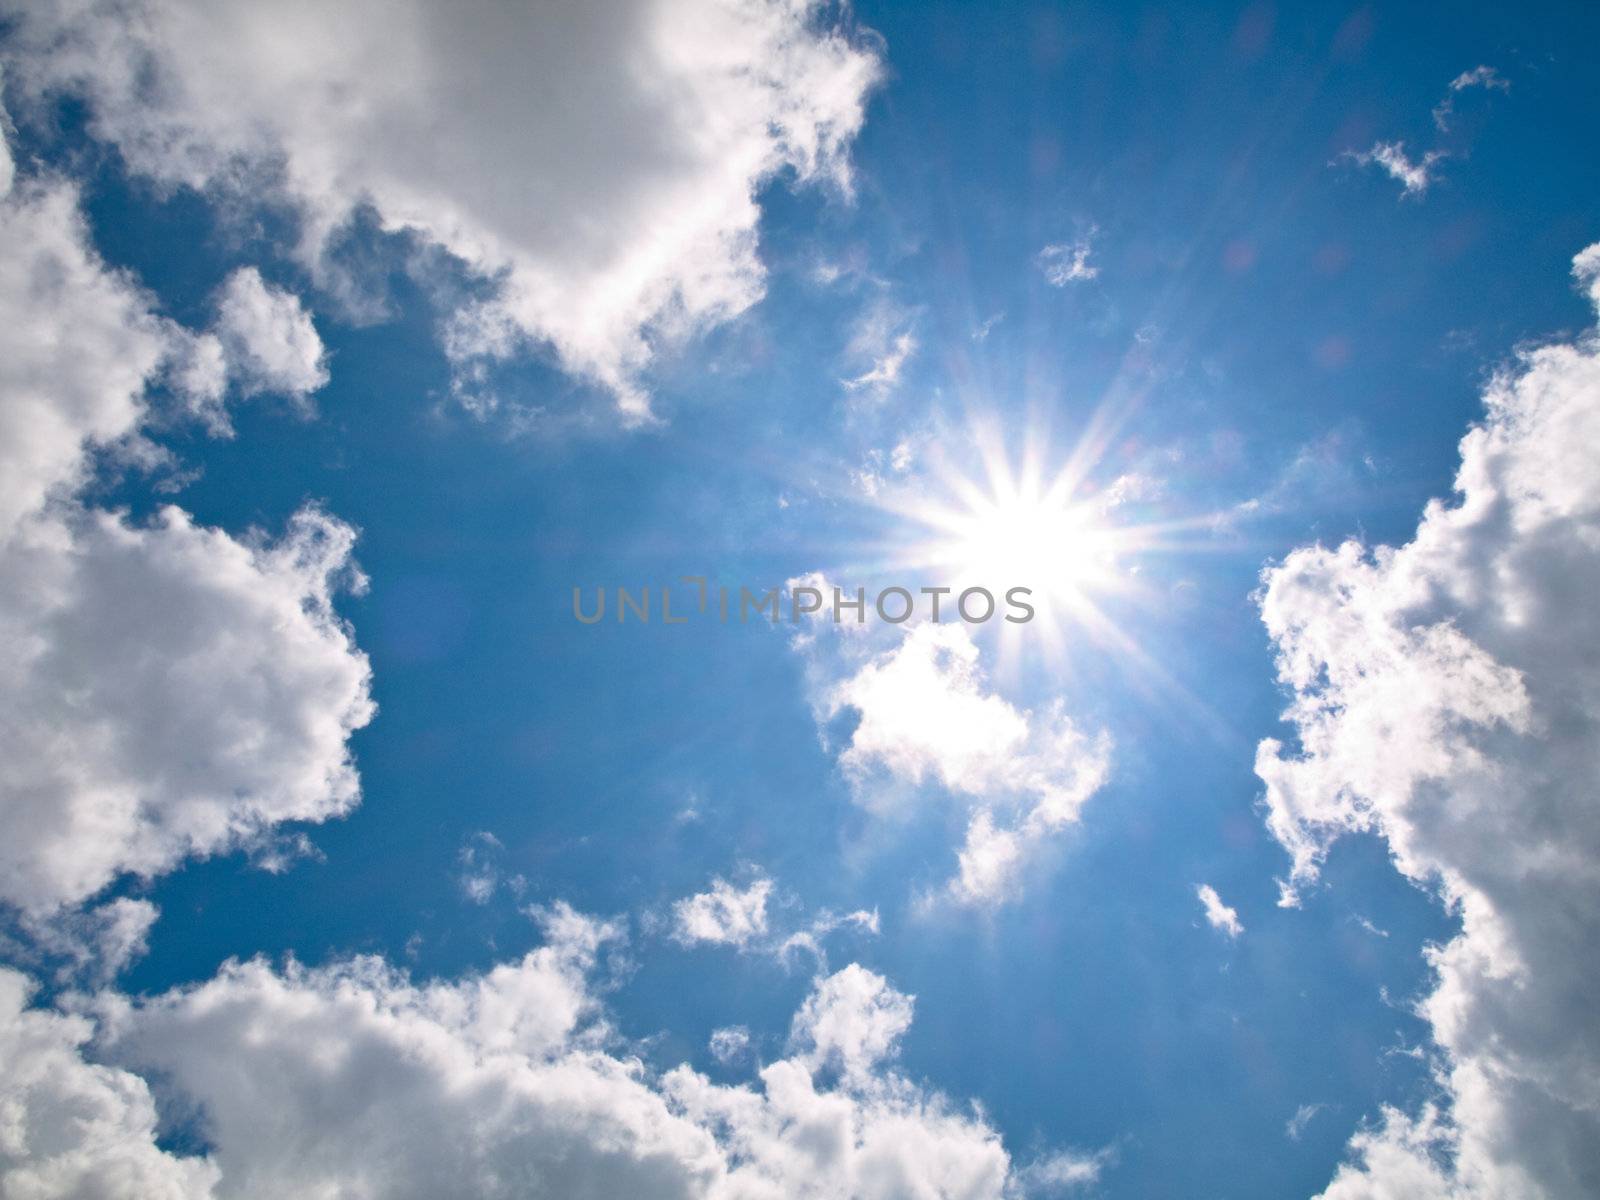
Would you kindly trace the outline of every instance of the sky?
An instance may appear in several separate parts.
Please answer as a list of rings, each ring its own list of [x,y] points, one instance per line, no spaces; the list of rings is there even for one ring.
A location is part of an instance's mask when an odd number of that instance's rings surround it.
[[[2,0],[0,20],[0,1193],[8,1197],[949,1197],[1573,1197],[1600,1194],[1600,813],[1600,470],[1599,13],[1580,6],[1106,5],[647,0],[528,4]]]

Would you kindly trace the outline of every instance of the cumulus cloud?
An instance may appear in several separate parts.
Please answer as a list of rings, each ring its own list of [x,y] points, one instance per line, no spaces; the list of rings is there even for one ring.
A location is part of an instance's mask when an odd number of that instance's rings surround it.
[[[1415,161],[1406,154],[1404,143],[1399,141],[1385,142],[1376,142],[1368,151],[1346,153],[1344,157],[1361,166],[1376,165],[1402,186],[1402,197],[1420,198],[1437,177],[1434,168],[1437,163],[1448,156],[1447,151],[1429,150],[1419,159]]]
[[[1269,826],[1293,858],[1285,900],[1313,882],[1330,843],[1349,831],[1366,830],[1385,838],[1396,865],[1407,877],[1435,888],[1462,922],[1459,935],[1428,953],[1436,984],[1418,1011],[1431,1024],[1443,1103],[1412,1115],[1390,1110],[1351,1143],[1352,1157],[1326,1195],[1568,1196],[1600,1191],[1600,1021],[1592,1000],[1600,933],[1600,828],[1593,801],[1600,764],[1600,617],[1600,484],[1591,449],[1600,437],[1600,341],[1593,334],[1523,352],[1486,390],[1486,419],[1462,439],[1456,503],[1432,502],[1404,547],[1304,547],[1265,574],[1261,608],[1292,703],[1286,715],[1299,740],[1297,753],[1269,738],[1259,748],[1256,770],[1265,783]],[[1594,288],[1600,255],[1592,246],[1574,261],[1580,284]]]
[[[768,927],[767,904],[773,885],[770,879],[758,876],[742,891],[721,878],[714,880],[709,891],[681,899],[674,904],[672,937],[685,945],[701,942],[730,945],[740,948],[765,935]]]
[[[209,981],[140,1000],[104,994],[91,1009],[97,1021],[22,1007],[26,986],[14,972],[0,973],[0,1044],[17,1047],[0,1087],[8,1101],[0,1142],[8,1182],[46,1179],[25,1195],[280,1197],[286,1195],[361,1195],[377,1200],[524,1197],[856,1198],[886,1200],[909,1196],[996,1200],[1015,1194],[1024,1179],[983,1117],[889,1067],[914,1011],[911,999],[859,965],[818,980],[791,1025],[789,1056],[768,1064],[748,1086],[721,1086],[685,1066],[656,1074],[611,1027],[588,979],[619,930],[558,906],[542,914],[546,943],[521,959],[457,981],[417,984],[378,959],[360,958],[319,968],[232,962]],[[150,1089],[137,1071],[160,1077],[160,1099],[191,1119],[205,1153],[177,1154],[159,1149]]]
[[[835,1066],[847,1078],[862,1079],[895,1051],[912,1018],[913,998],[891,988],[883,978],[853,963],[836,974],[820,981],[795,1016],[791,1040],[802,1047],[813,1067]]]
[[[148,934],[160,912],[149,900],[121,896],[94,908],[24,913],[18,927],[24,941],[0,938],[0,948],[19,965],[55,964],[57,983],[67,986],[79,980],[92,984],[105,984],[146,953]]]
[[[1092,240],[1096,230],[1091,227],[1088,231],[1069,242],[1046,245],[1037,256],[1038,265],[1051,285],[1061,288],[1073,283],[1092,280],[1098,277],[1099,268],[1089,262],[1092,251]]]
[[[230,382],[244,397],[266,392],[287,396],[305,406],[310,395],[328,383],[324,346],[298,296],[267,284],[255,267],[242,267],[231,274],[218,292],[216,320],[209,333],[192,338],[181,348],[175,383],[214,434],[227,435],[232,429],[223,404]]]
[[[852,711],[859,719],[838,759],[860,801],[879,811],[901,802],[905,789],[936,785],[969,804],[969,824],[956,875],[946,894],[961,903],[988,904],[1014,896],[1021,867],[1043,839],[1076,820],[1083,804],[1103,783],[1109,771],[1110,738],[1081,731],[1058,701],[1038,711],[1022,710],[988,689],[975,644],[963,625],[924,623],[909,627],[896,646],[869,659],[849,676],[824,688],[818,710],[824,721]]]
[[[41,509],[49,497],[71,494],[85,481],[91,453],[131,434],[144,416],[144,387],[168,354],[169,338],[142,291],[126,275],[106,269],[90,247],[75,189],[64,182],[18,179],[0,197],[0,397],[0,543],[9,537],[24,517]]]
[[[0,198],[9,193],[15,178],[15,163],[10,149],[8,125],[9,119],[4,112],[0,109]],[[0,73],[0,84],[3,84],[3,73]]]
[[[164,506],[148,523],[84,506],[80,496],[96,452],[136,437],[146,414],[145,390],[191,334],[154,315],[147,297],[126,275],[107,269],[91,249],[72,187],[52,180],[22,179],[0,201],[0,665],[0,686],[9,701],[0,712],[0,900],[37,919],[88,899],[125,872],[147,877],[170,869],[186,856],[259,844],[281,820],[323,820],[353,806],[359,791],[345,740],[371,716],[367,665],[332,606],[337,589],[360,582],[350,563],[354,530],[314,508],[297,513],[281,538],[241,540],[197,525],[180,509]]]
[[[1211,927],[1224,933],[1231,939],[1236,938],[1243,932],[1244,928],[1235,909],[1223,903],[1215,889],[1210,884],[1201,884],[1196,887],[1196,894],[1201,902],[1206,920]]]
[[[822,22],[821,5],[805,1],[630,0],[510,7],[483,0],[443,7],[420,0],[333,5],[197,1],[13,0],[12,76],[31,98],[66,92],[87,101],[91,134],[116,146],[132,170],[164,183],[283,199],[302,216],[301,257],[330,288],[364,285],[341,277],[332,248],[363,208],[387,231],[406,232],[453,255],[483,282],[486,298],[457,309],[444,332],[469,400],[487,405],[471,368],[536,343],[550,348],[564,368],[612,390],[625,414],[644,420],[650,407],[638,377],[657,347],[743,311],[763,294],[763,269],[757,254],[758,189],[780,173],[848,189],[847,151],[880,68],[876,53]]]
[[[368,664],[333,609],[334,593],[348,576],[353,530],[313,508],[297,514],[280,540],[244,544],[169,505],[148,525],[134,525],[119,514],[85,511],[25,525],[0,556],[0,680],[10,700],[0,721],[0,900],[32,910],[85,901],[123,872],[148,877],[170,870],[186,857],[250,846],[284,820],[320,821],[348,812],[360,794],[346,739],[371,717]]]
[[[0,1181],[7,1196],[25,1200],[92,1196],[106,1200],[195,1200],[212,1195],[219,1173],[209,1160],[172,1155],[157,1146],[157,1108],[145,1079],[127,1071],[86,1061],[81,1052],[95,1030],[87,1018],[27,1007],[34,985],[20,972],[0,967],[0,1092]]]

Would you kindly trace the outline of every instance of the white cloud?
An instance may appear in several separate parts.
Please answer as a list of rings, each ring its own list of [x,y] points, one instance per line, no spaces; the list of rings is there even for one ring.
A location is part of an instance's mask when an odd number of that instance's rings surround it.
[[[4,198],[11,190],[15,177],[15,163],[10,149],[8,124],[10,118],[0,109],[0,198]],[[0,85],[3,85],[4,75],[0,71]]]
[[[751,1041],[749,1030],[743,1026],[729,1026],[714,1030],[709,1039],[708,1047],[712,1055],[719,1063],[730,1065],[739,1061],[747,1055],[750,1049]]]
[[[913,998],[895,990],[880,976],[853,963],[832,976],[820,980],[795,1016],[791,1040],[802,1048],[813,1068],[835,1067],[848,1079],[865,1079],[883,1061],[894,1054],[912,1019]]]
[[[1103,784],[1109,770],[1110,737],[1083,733],[1057,702],[1038,712],[1019,709],[987,687],[976,646],[962,625],[922,623],[909,627],[896,646],[866,662],[846,678],[824,688],[818,714],[825,721],[851,710],[860,718],[839,760],[860,802],[880,812],[903,802],[905,789],[935,784],[970,804],[968,833],[948,895],[961,903],[999,903],[1015,894],[1019,869],[1044,838],[1076,820],[1083,803]]]
[[[296,295],[266,284],[256,267],[243,267],[231,273],[219,292],[214,332],[224,353],[229,373],[246,396],[266,391],[302,400],[328,383],[324,347],[308,313]]]
[[[212,436],[227,437],[232,435],[232,423],[225,406],[228,397],[229,377],[229,352],[214,331],[178,338],[172,352],[168,378],[175,392],[187,404],[189,413],[200,421]]]
[[[1047,280],[1053,286],[1064,287],[1072,283],[1093,280],[1099,275],[1099,268],[1088,261],[1092,252],[1092,240],[1096,230],[1091,226],[1088,231],[1069,242],[1046,245],[1038,254],[1037,261]]]
[[[146,953],[148,934],[160,912],[150,900],[119,897],[94,908],[62,910],[46,914],[24,913],[19,928],[27,944],[0,945],[20,965],[31,965],[51,959],[57,964],[56,981],[65,986],[81,979],[94,984],[105,984]]]
[[[1403,141],[1380,142],[1365,152],[1348,152],[1343,156],[1362,166],[1377,165],[1402,186],[1402,196],[1420,198],[1436,178],[1434,165],[1448,156],[1447,152],[1436,150],[1427,151],[1420,160],[1413,160],[1407,155]]]
[[[9,538],[22,518],[42,508],[48,496],[72,493],[85,479],[91,451],[130,435],[144,416],[143,389],[168,352],[169,338],[142,291],[125,275],[106,269],[90,248],[75,189],[63,183],[23,179],[0,198],[0,438],[0,543]]]
[[[672,940],[683,946],[728,945],[742,952],[769,956],[786,969],[806,960],[817,971],[827,970],[826,940],[833,934],[849,928],[875,937],[880,931],[878,911],[859,910],[841,914],[825,908],[806,919],[795,911],[799,906],[793,897],[781,895],[772,879],[760,871],[748,867],[749,882],[742,888],[719,877],[713,879],[708,890],[674,901],[667,920],[648,912],[643,921],[648,932],[663,929]]]
[[[1535,1196],[1543,1193],[1523,1190],[1509,1192],[1483,1191],[1475,1184],[1462,1185],[1447,1163],[1452,1147],[1452,1133],[1435,1106],[1427,1105],[1415,1120],[1391,1106],[1383,1107],[1381,1124],[1361,1130],[1350,1139],[1350,1151],[1354,1161],[1342,1164],[1319,1200],[1463,1200],[1468,1197]]]
[[[771,879],[758,876],[742,891],[721,878],[714,879],[710,890],[677,901],[673,907],[673,938],[686,945],[702,942],[731,945],[743,949],[766,934],[768,926],[767,903],[773,887]]]
[[[1205,918],[1210,926],[1226,934],[1230,939],[1238,937],[1245,930],[1235,909],[1223,903],[1215,889],[1209,883],[1196,886],[1196,893],[1203,906]]]
[[[855,910],[841,915],[824,908],[811,921],[809,925],[777,940],[773,953],[786,966],[802,951],[811,955],[819,970],[825,969],[827,959],[823,943],[827,936],[841,929],[851,928],[876,936],[881,931],[878,910]]]
[[[1583,288],[1590,301],[1596,308],[1600,310],[1600,242],[1583,249],[1573,260],[1573,274]]]
[[[88,899],[122,873],[153,876],[188,856],[261,843],[280,820],[324,820],[353,806],[359,790],[345,739],[371,716],[367,665],[331,605],[336,589],[359,581],[349,561],[354,531],[312,508],[295,515],[282,539],[241,542],[167,506],[146,523],[83,507],[77,498],[96,450],[134,440],[146,413],[144,389],[191,334],[157,317],[138,286],[94,256],[69,185],[23,179],[0,202],[0,689],[9,701],[0,710],[0,899],[37,918]]]
[[[362,958],[318,968],[232,962],[208,982],[143,999],[102,995],[96,1004],[98,1034],[84,1018],[21,1008],[22,977],[0,972],[0,1044],[23,1043],[0,1086],[9,1101],[0,1134],[8,1187],[37,1177],[57,1181],[17,1195],[137,1197],[359,1195],[375,1200],[480,1200],[516,1196],[816,1200],[836,1196],[883,1200],[912,1196],[1004,1200],[1024,1185],[1000,1139],[980,1116],[888,1067],[912,1016],[912,1000],[858,965],[819,980],[793,1021],[790,1056],[764,1066],[752,1086],[724,1087],[683,1066],[656,1075],[612,1029],[587,980],[618,931],[559,906],[543,915],[547,944],[518,960],[454,982],[417,984],[376,958]],[[138,1070],[160,1076],[162,1103],[193,1119],[205,1156],[168,1154],[155,1147],[155,1107]]]
[[[1099,1182],[1104,1170],[1114,1160],[1110,1149],[1091,1154],[1068,1151],[1059,1151],[1027,1165],[1016,1174],[1023,1195],[1044,1194],[1058,1194],[1090,1188]]]
[[[974,327],[971,334],[972,340],[979,342],[985,341],[996,325],[1003,321],[1005,315],[1003,311],[991,315]]]
[[[916,316],[887,300],[881,298],[867,306],[852,333],[846,355],[861,366],[860,373],[842,381],[848,391],[862,393],[873,399],[882,399],[895,390],[906,365],[918,348],[918,342],[912,328]]]
[[[821,5],[800,0],[612,0],[527,7],[480,0],[443,7],[423,1],[261,5],[244,0],[125,3],[21,2],[10,67],[14,82],[32,96],[61,90],[86,97],[91,134],[116,145],[132,170],[166,183],[285,198],[303,217],[301,256],[329,288],[368,286],[345,278],[330,251],[357,210],[368,204],[384,230],[406,231],[445,249],[494,286],[492,298],[454,314],[444,338],[471,389],[474,363],[510,356],[530,340],[550,347],[565,368],[611,389],[625,414],[644,420],[649,404],[638,378],[657,347],[743,311],[762,294],[764,273],[757,255],[758,187],[783,172],[848,188],[847,146],[862,122],[864,99],[881,70],[874,52],[821,25]]]
[[[1592,998],[1600,931],[1600,824],[1594,820],[1594,782],[1600,774],[1600,606],[1600,482],[1591,451],[1600,441],[1600,344],[1592,334],[1526,352],[1486,390],[1487,419],[1462,439],[1457,504],[1430,503],[1410,544],[1368,551],[1357,543],[1299,549],[1265,575],[1262,616],[1276,644],[1300,752],[1265,740],[1257,756],[1272,830],[1293,856],[1286,900],[1313,881],[1329,844],[1346,832],[1366,829],[1386,839],[1396,865],[1408,878],[1434,886],[1463,922],[1460,935],[1428,952],[1437,983],[1418,1011],[1431,1024],[1445,1106],[1410,1117],[1394,1111],[1351,1143],[1354,1161],[1342,1170],[1327,1195],[1565,1196],[1594,1193],[1600,1179],[1600,1026]],[[1600,254],[1592,247],[1574,260],[1579,281],[1590,288],[1600,270]]]
[[[170,870],[184,858],[251,845],[283,820],[325,820],[350,810],[360,794],[346,739],[371,717],[368,665],[332,608],[333,594],[348,574],[354,531],[314,509],[296,514],[282,539],[250,545],[196,525],[185,512],[168,506],[148,526],[132,525],[119,515],[86,511],[24,525],[0,557],[0,685],[11,700],[0,719],[0,901],[40,910],[86,900],[125,871],[147,877]]]
[[[171,1155],[157,1146],[157,1109],[145,1080],[130,1072],[85,1061],[80,1050],[93,1034],[93,1024],[85,1018],[25,1007],[33,989],[29,980],[17,971],[0,967],[0,1100],[0,1176],[6,1196],[18,1200],[65,1200],[69,1197],[94,1197],[98,1200],[195,1200],[212,1196],[218,1173],[214,1165],[203,1159]]]
[[[1298,1142],[1311,1122],[1327,1106],[1321,1103],[1301,1104],[1290,1119],[1286,1122],[1285,1131],[1287,1138]]]
[[[457,879],[463,893],[472,903],[485,904],[490,900],[501,881],[497,852],[503,849],[502,844],[491,832],[479,831],[466,838],[456,855],[459,871]]]
[[[1501,76],[1495,68],[1484,65],[1463,72],[1450,82],[1445,96],[1433,110],[1433,119],[1440,132],[1447,132],[1454,114],[1454,102],[1457,94],[1471,88],[1509,92],[1511,83]]]

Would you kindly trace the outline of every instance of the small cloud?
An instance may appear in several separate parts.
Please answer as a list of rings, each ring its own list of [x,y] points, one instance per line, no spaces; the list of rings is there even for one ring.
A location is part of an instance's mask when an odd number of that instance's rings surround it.
[[[1286,1124],[1286,1134],[1291,1140],[1298,1141],[1309,1123],[1328,1106],[1321,1103],[1313,1103],[1300,1106]]]
[[[1117,476],[1098,496],[1102,512],[1108,512],[1125,505],[1150,501],[1161,498],[1165,491],[1164,481],[1147,473],[1133,471]]]
[[[1212,927],[1221,931],[1231,938],[1236,938],[1245,930],[1235,909],[1223,903],[1215,889],[1209,883],[1196,886],[1196,894],[1203,905],[1206,920]]]
[[[767,902],[773,888],[772,880],[759,875],[749,886],[741,890],[721,878],[714,879],[710,890],[678,901],[673,905],[673,939],[684,945],[692,945],[701,942],[730,945],[743,949],[766,934],[768,926]]]
[[[458,852],[457,859],[460,869],[458,882],[465,897],[475,904],[487,904],[502,879],[496,859],[504,846],[491,832],[479,831],[469,836]]]
[[[873,447],[867,450],[861,467],[851,470],[849,476],[851,483],[868,499],[877,497],[891,482],[893,477],[907,475],[915,461],[915,448],[910,438],[898,442],[889,451]]]
[[[814,283],[824,287],[830,286],[838,281],[845,273],[845,269],[835,262],[823,260],[814,264],[810,272],[810,277]]]
[[[1377,926],[1365,916],[1353,915],[1353,919],[1358,926],[1367,932],[1375,936],[1386,939],[1391,936],[1388,931]]]
[[[291,833],[279,832],[264,836],[250,848],[250,862],[252,866],[271,874],[283,874],[300,861],[324,861],[326,857],[305,832],[298,831]]]
[[[1005,313],[1001,311],[994,314],[987,318],[974,328],[971,335],[973,341],[981,342],[985,340],[994,327],[1004,319]]]
[[[885,299],[880,299],[866,309],[852,334],[848,349],[849,359],[865,365],[859,374],[841,380],[847,391],[864,394],[879,400],[898,387],[903,370],[918,348],[918,342],[912,328],[915,315]]]
[[[715,1029],[709,1038],[709,1050],[713,1057],[724,1066],[730,1066],[744,1058],[749,1052],[751,1044],[751,1035],[745,1026],[731,1026]]]
[[[905,804],[924,787],[939,787],[968,808],[967,834],[957,856],[958,871],[939,894],[957,904],[984,907],[1005,903],[1019,895],[1024,866],[1055,835],[1077,821],[1080,809],[1102,786],[1110,774],[1111,740],[1108,734],[1080,729],[1060,698],[1032,710],[1019,708],[990,687],[981,663],[981,651],[963,625],[929,621],[905,628],[898,643],[865,661],[847,656],[834,668],[820,654],[814,661],[818,676],[814,705],[820,729],[853,713],[857,721],[837,759],[859,804],[884,812]],[[796,641],[796,646],[817,655],[817,643]],[[866,628],[853,624],[832,627],[838,633]]]
[[[708,890],[674,902],[669,915],[647,914],[644,920],[648,933],[665,929],[666,935],[684,947],[704,944],[732,946],[742,953],[769,956],[787,970],[801,953],[810,956],[819,971],[826,971],[825,941],[840,930],[853,930],[859,935],[877,936],[881,928],[877,909],[838,913],[824,907],[806,922],[796,898],[782,894],[772,879],[754,868],[745,868],[752,880],[742,889],[720,877],[714,878]]]
[[[681,804],[673,816],[674,823],[681,826],[700,822],[704,815],[704,799],[699,791],[691,789],[685,795]],[[780,507],[787,507],[787,502],[780,496]]]
[[[1415,162],[1407,155],[1403,141],[1376,142],[1370,150],[1362,152],[1348,151],[1341,157],[1352,161],[1361,166],[1377,165],[1402,186],[1402,197],[1413,196],[1420,198],[1437,177],[1433,170],[1435,164],[1449,156],[1446,151],[1430,150]]]
[[[825,908],[808,926],[789,935],[776,946],[775,955],[786,968],[795,952],[803,951],[813,956],[819,970],[826,970],[826,956],[822,943],[828,935],[842,928],[852,927],[874,937],[881,931],[878,910],[857,910],[840,916]]]
[[[1099,230],[1091,225],[1086,232],[1067,243],[1057,243],[1044,246],[1036,259],[1047,280],[1053,286],[1064,287],[1072,283],[1092,280],[1098,276],[1099,268],[1089,262],[1092,249],[1092,238]]]
[[[1502,77],[1495,68],[1483,64],[1457,76],[1449,85],[1446,95],[1433,110],[1433,119],[1440,132],[1447,132],[1454,113],[1454,102],[1457,94],[1471,88],[1482,88],[1486,90],[1510,91],[1510,81]]]
[[[844,386],[851,391],[865,391],[878,395],[885,394],[897,385],[903,367],[917,348],[916,340],[911,333],[905,332],[895,336],[891,344],[880,357],[874,359],[870,367],[860,375],[844,380]]]
[[[1098,1183],[1105,1168],[1115,1162],[1115,1148],[1109,1147],[1093,1153],[1060,1151],[1037,1160],[1019,1169],[1017,1175],[1022,1195],[1057,1194],[1087,1189]]]

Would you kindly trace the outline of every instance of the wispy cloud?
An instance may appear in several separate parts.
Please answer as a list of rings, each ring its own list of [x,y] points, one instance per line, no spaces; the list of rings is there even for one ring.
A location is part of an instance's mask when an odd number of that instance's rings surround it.
[[[487,831],[479,831],[467,836],[458,852],[457,859],[460,870],[457,880],[464,896],[475,904],[487,904],[503,881],[515,896],[522,896],[528,881],[520,874],[505,875],[501,865],[505,847],[495,835]]]
[[[1099,275],[1099,267],[1090,263],[1093,236],[1099,231],[1091,225],[1086,231],[1069,242],[1046,245],[1038,254],[1037,261],[1048,282],[1054,286],[1064,287],[1072,283],[1090,281]]]
[[[1434,168],[1438,162],[1449,156],[1445,151],[1431,150],[1415,161],[1406,153],[1403,141],[1385,142],[1380,141],[1364,152],[1347,151],[1342,157],[1362,166],[1377,165],[1402,186],[1402,196],[1412,196],[1420,198],[1437,178]]]
[[[918,342],[913,330],[914,314],[886,300],[882,300],[869,306],[857,324],[848,347],[849,358],[865,366],[860,373],[841,381],[848,391],[878,398],[886,396],[898,386],[903,370],[918,348]]]
[[[1321,1103],[1312,1103],[1299,1106],[1295,1113],[1286,1123],[1285,1132],[1291,1140],[1298,1141],[1311,1121],[1328,1106]]]
[[[1366,932],[1374,936],[1386,939],[1390,937],[1389,931],[1378,926],[1369,919],[1358,914],[1353,914],[1352,918],[1357,925]]]
[[[1196,893],[1204,908],[1205,917],[1210,926],[1226,934],[1230,939],[1238,937],[1245,929],[1239,919],[1236,909],[1225,904],[1215,889],[1210,884],[1201,884],[1196,887]]]
[[[677,900],[672,906],[669,936],[683,946],[706,944],[731,946],[742,952],[770,955],[787,969],[798,955],[809,954],[821,970],[827,964],[824,943],[831,933],[850,928],[869,935],[878,935],[880,927],[878,911],[858,910],[842,914],[822,908],[808,922],[785,921],[780,914],[775,922],[773,909],[792,911],[796,906],[794,898],[781,895],[770,877],[756,870],[747,885],[739,887],[720,877],[713,879],[709,890]]]
[[[1473,88],[1510,92],[1510,81],[1501,76],[1495,68],[1483,64],[1471,70],[1463,72],[1451,81],[1445,96],[1433,110],[1432,114],[1435,125],[1442,132],[1447,132],[1454,114],[1455,97],[1462,91]]]
[[[1017,1175],[1023,1195],[1046,1194],[1056,1195],[1091,1188],[1098,1183],[1105,1168],[1115,1162],[1115,1148],[1109,1147],[1098,1152],[1088,1153],[1060,1151],[1039,1159],[1019,1169]]]

